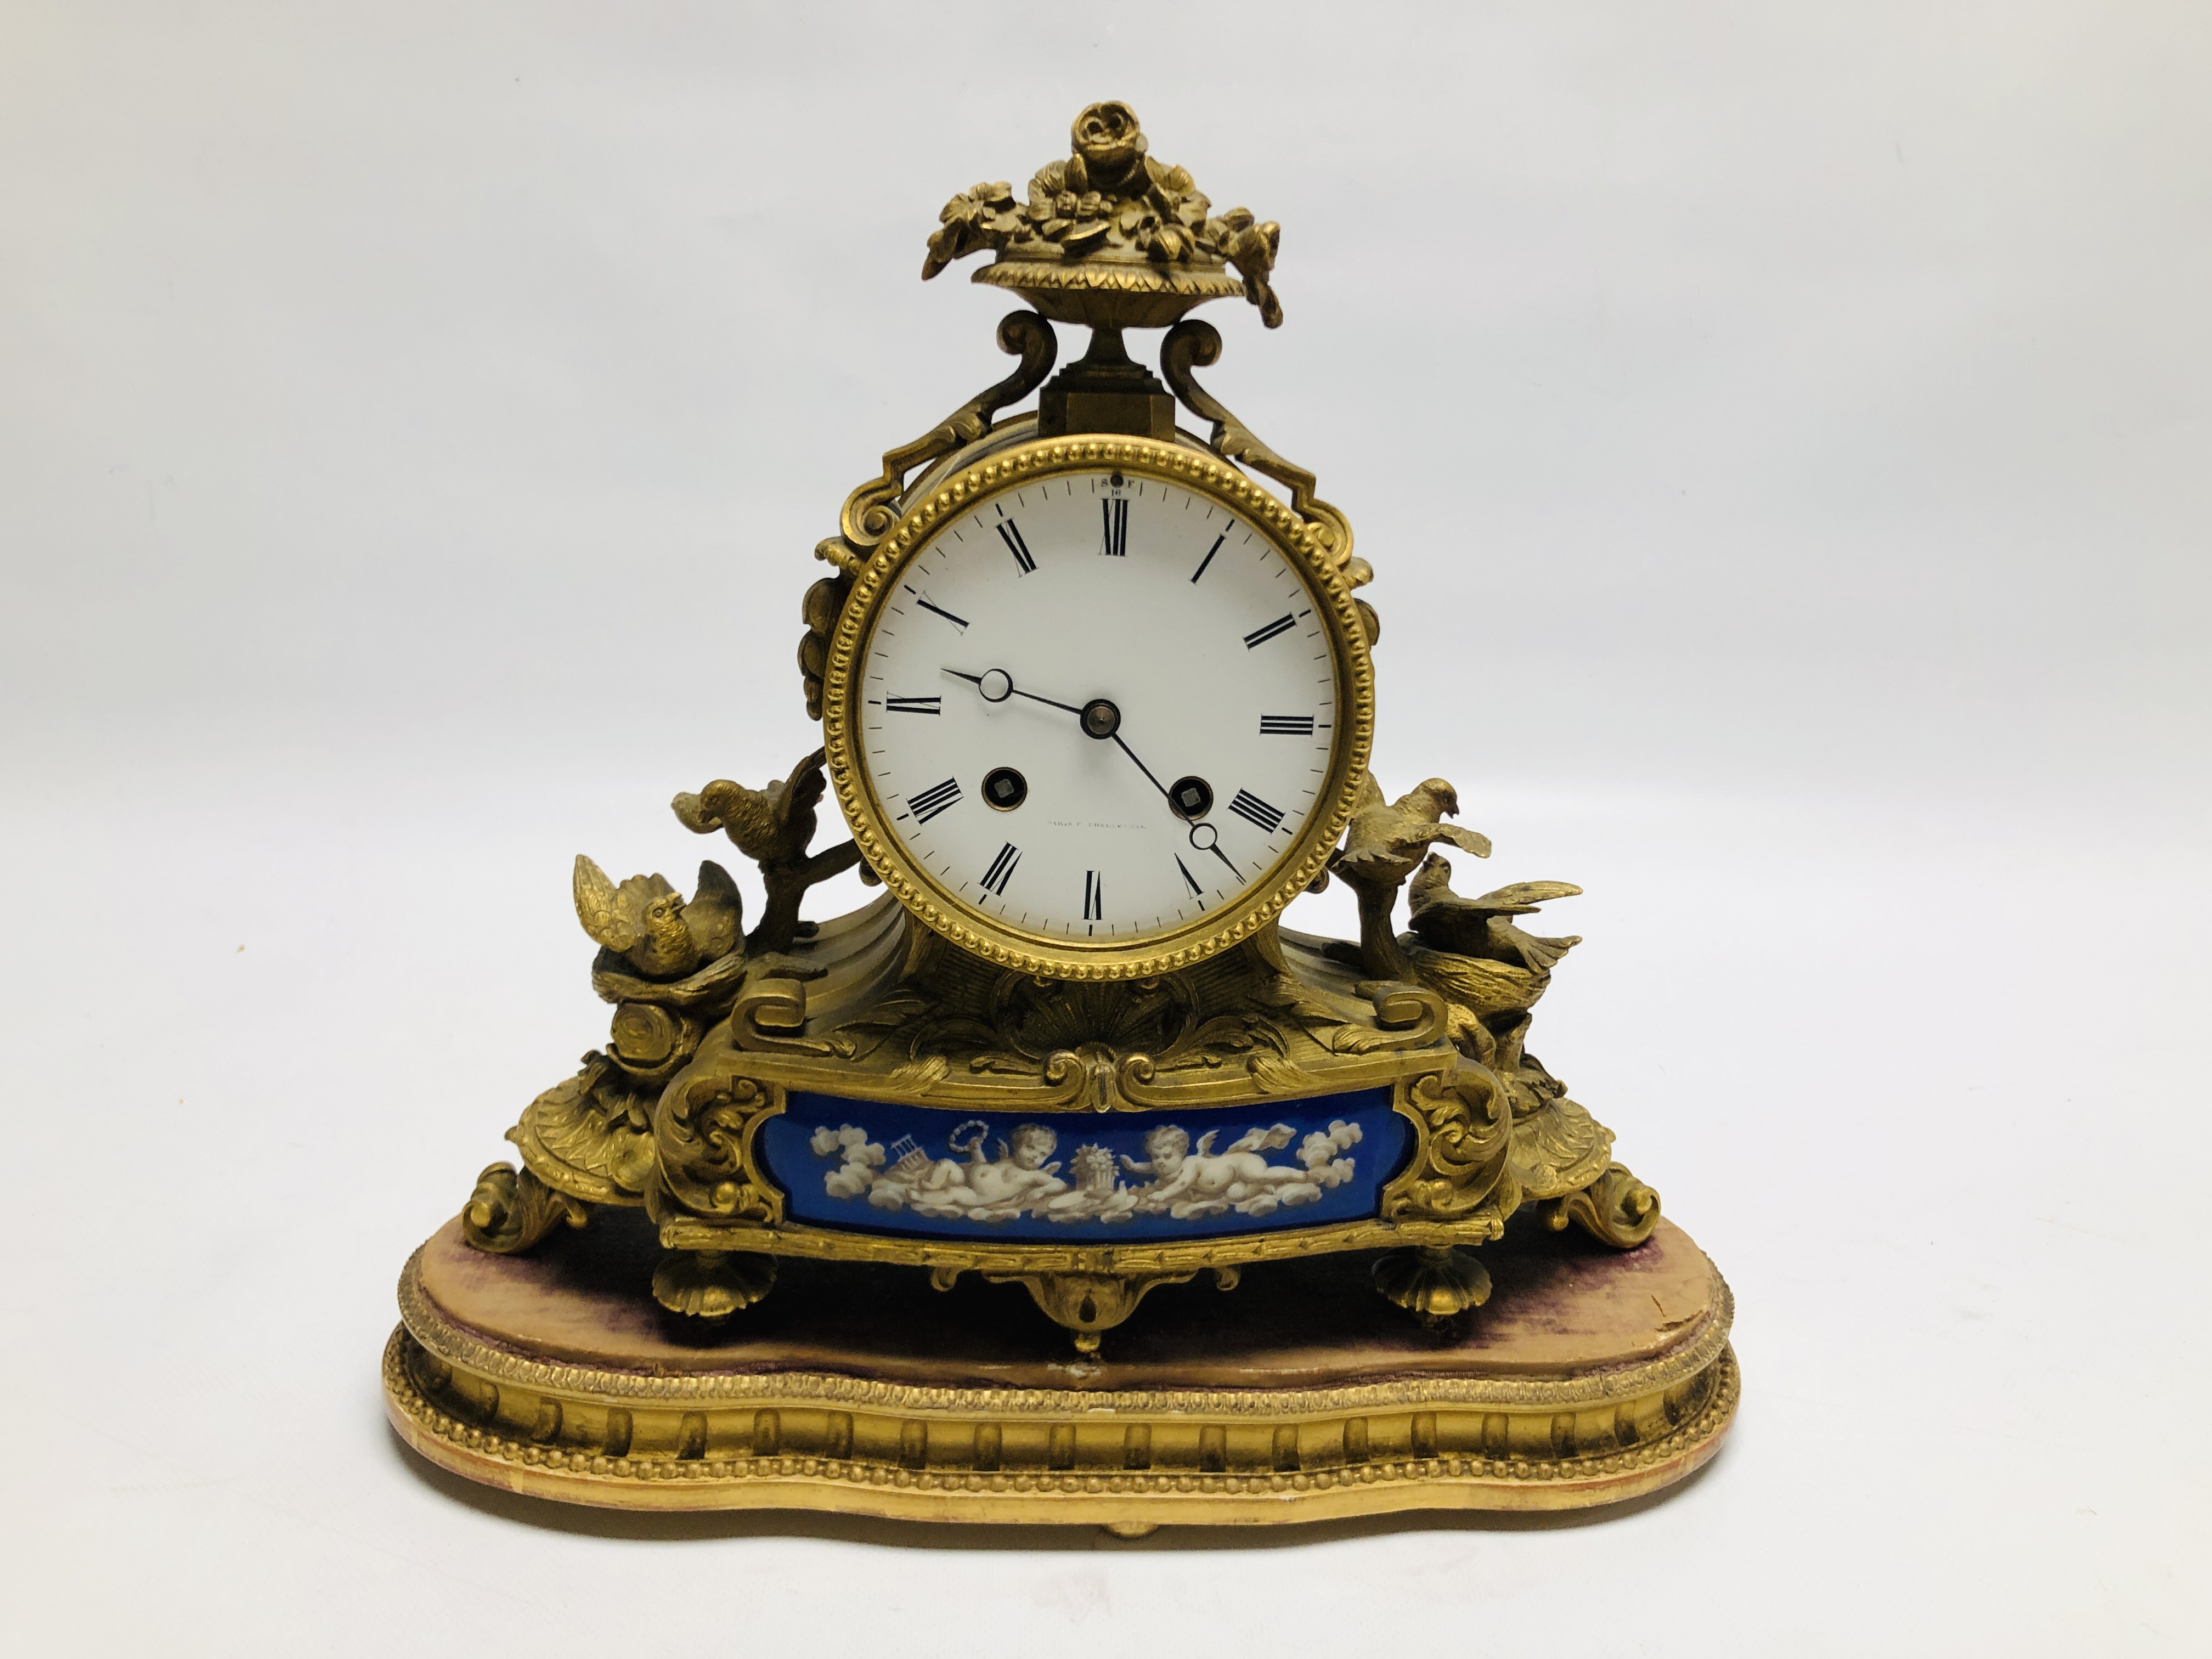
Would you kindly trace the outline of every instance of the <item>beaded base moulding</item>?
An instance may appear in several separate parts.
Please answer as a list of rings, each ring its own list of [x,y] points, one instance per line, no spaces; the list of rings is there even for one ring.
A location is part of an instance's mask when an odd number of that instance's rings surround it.
[[[823,1261],[783,1264],[793,1280],[742,1321],[705,1338],[641,1295],[656,1254],[649,1228],[560,1242],[531,1257],[493,1257],[468,1249],[449,1224],[409,1262],[384,1371],[388,1412],[403,1438],[432,1462],[476,1481],[524,1494],[618,1509],[807,1509],[911,1520],[1098,1524],[1132,1535],[1164,1525],[1294,1522],[1412,1510],[1561,1510],[1618,1502],[1678,1482],[1718,1450],[1738,1395],[1727,1287],[1686,1234],[1666,1222],[1632,1254],[1518,1227],[1486,1252],[1498,1289],[1485,1313],[1425,1330],[1365,1289],[1368,1260],[1351,1253],[1253,1267],[1233,1298],[1194,1285],[1166,1289],[1105,1358],[1040,1354],[990,1287],[969,1282],[940,1295],[921,1272]]]

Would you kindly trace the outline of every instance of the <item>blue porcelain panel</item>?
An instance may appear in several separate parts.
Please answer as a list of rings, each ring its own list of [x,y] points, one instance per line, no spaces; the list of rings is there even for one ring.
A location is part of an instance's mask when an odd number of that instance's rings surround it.
[[[1392,1109],[1389,1088],[1241,1107],[1104,1115],[966,1113],[795,1092],[759,1132],[755,1153],[787,1195],[792,1218],[851,1232],[1081,1243],[1213,1237],[1346,1222],[1376,1215],[1381,1189],[1407,1157],[1412,1126]]]

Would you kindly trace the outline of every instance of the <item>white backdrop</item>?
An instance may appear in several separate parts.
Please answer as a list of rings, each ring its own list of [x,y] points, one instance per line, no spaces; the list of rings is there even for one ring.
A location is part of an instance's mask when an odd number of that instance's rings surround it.
[[[1535,1644],[1637,1654],[2200,1652],[2206,1639],[2202,1013],[2208,983],[2206,556],[2212,467],[2212,19],[2189,3],[866,6],[0,3],[0,848],[11,878],[0,997],[9,1167],[0,1618],[27,1651],[271,1654],[720,1647],[949,1653],[1101,1637],[1219,1655]],[[1687,1489],[1625,1515],[1539,1524],[1431,1518],[1245,1537],[936,1531],[788,1519],[626,1520],[501,1499],[425,1472],[381,1425],[376,1365],[406,1252],[456,1206],[522,1104],[605,1034],[565,889],[574,853],[683,878],[702,854],[664,803],[713,775],[763,781],[812,745],[792,661],[812,545],[874,460],[1000,374],[997,293],[915,279],[938,204],[978,179],[1026,179],[1086,101],[1114,95],[1214,198],[1282,222],[1282,331],[1226,303],[1215,391],[1349,513],[1380,575],[1382,782],[1455,779],[1501,879],[1571,878],[1589,890],[1548,918],[1586,936],[1540,1012],[1540,1049],[1732,1279],[1747,1393],[1729,1449]]]

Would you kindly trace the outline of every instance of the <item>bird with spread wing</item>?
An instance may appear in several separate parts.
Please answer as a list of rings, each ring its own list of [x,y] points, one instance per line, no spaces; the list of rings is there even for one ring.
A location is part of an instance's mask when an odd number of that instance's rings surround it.
[[[710,860],[702,862],[695,894],[688,902],[659,874],[631,877],[617,885],[587,856],[579,854],[574,870],[574,895],[577,915],[586,933],[605,948],[623,958],[642,977],[653,980],[678,979],[729,954],[740,942],[743,899],[732,878],[722,866]]]
[[[1442,841],[1480,857],[1490,856],[1491,842],[1478,832],[1440,821],[1460,812],[1455,787],[1443,779],[1430,778],[1396,801],[1388,801],[1371,773],[1363,779],[1342,847],[1332,856],[1329,867],[1355,890],[1363,928],[1357,959],[1376,979],[1404,981],[1412,977],[1404,953],[1398,945],[1393,918],[1397,891],[1434,844]]]
[[[1422,945],[1438,950],[1503,963],[1516,963],[1531,971],[1547,971],[1581,940],[1580,936],[1539,937],[1525,932],[1509,919],[1534,914],[1541,903],[1582,894],[1580,887],[1558,880],[1514,883],[1474,898],[1461,897],[1450,887],[1452,867],[1441,855],[1431,854],[1414,874],[1407,890],[1412,932]]]
[[[805,889],[857,864],[859,849],[850,840],[810,858],[806,852],[817,827],[817,808],[825,791],[824,750],[817,750],[800,762],[788,777],[757,790],[725,779],[710,782],[696,793],[678,793],[671,804],[678,818],[694,833],[706,834],[719,830],[759,865],[768,892],[761,921],[746,940],[747,948],[756,955],[788,951],[799,932],[799,908]]]
[[[1451,865],[1433,854],[1425,860],[1408,888],[1413,930],[1397,941],[1413,979],[1437,992],[1447,1003],[1449,1031],[1455,1045],[1487,1063],[1498,1064],[1502,1045],[1518,1059],[1518,1042],[1508,1042],[1526,1026],[1528,1012],[1549,985],[1552,967],[1578,942],[1579,937],[1540,938],[1515,927],[1510,917],[1533,914],[1540,901],[1579,894],[1580,889],[1559,881],[1516,883],[1470,900],[1455,894],[1449,884]]]

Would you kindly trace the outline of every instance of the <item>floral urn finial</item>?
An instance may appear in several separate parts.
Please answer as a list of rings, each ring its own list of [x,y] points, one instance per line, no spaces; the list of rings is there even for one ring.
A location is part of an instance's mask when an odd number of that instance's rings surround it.
[[[1070,156],[1039,169],[1020,203],[1006,181],[981,183],[947,203],[929,242],[922,274],[926,281],[970,253],[991,250],[999,257],[973,280],[1018,291],[1049,319],[1113,327],[1165,327],[1200,302],[1241,293],[1261,310],[1266,326],[1279,326],[1283,310],[1269,283],[1279,241],[1279,227],[1241,208],[1217,216],[1186,168],[1154,161],[1135,112],[1126,103],[1111,100],[1087,106],[1072,125]]]

